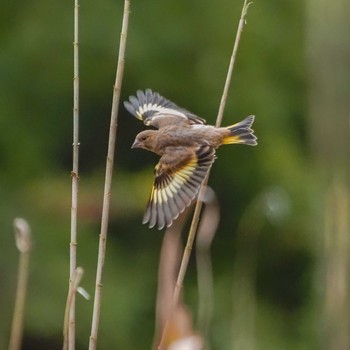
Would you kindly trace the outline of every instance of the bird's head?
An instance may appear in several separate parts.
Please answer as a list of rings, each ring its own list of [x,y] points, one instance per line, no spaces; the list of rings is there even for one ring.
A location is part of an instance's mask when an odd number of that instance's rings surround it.
[[[157,142],[156,135],[157,131],[155,130],[147,130],[140,132],[136,137],[134,142],[131,148],[140,148],[155,152],[156,147],[156,140]]]

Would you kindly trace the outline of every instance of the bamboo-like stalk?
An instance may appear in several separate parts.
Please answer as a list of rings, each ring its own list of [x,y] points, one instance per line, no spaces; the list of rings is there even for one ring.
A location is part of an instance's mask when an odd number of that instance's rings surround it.
[[[246,18],[249,6],[253,3],[251,2],[247,3],[247,0],[245,0],[243,6],[241,15],[238,27],[234,44],[233,51],[231,57],[227,75],[223,92],[216,121],[216,127],[220,127],[222,122],[223,114],[225,109],[228,92],[231,82],[234,67],[236,58],[241,37],[244,27],[246,23]]]
[[[93,350],[96,349],[99,324],[100,313],[102,293],[102,286],[103,270],[105,258],[108,225],[110,205],[111,190],[113,169],[116,135],[118,111],[123,74],[124,70],[125,54],[127,35],[128,24],[130,8],[130,0],[125,0],[119,50],[118,62],[115,83],[113,90],[113,97],[110,124],[108,148],[106,166],[104,193],[99,244],[98,259],[96,277],[95,294],[93,312],[92,325],[89,343],[89,350]]]
[[[70,286],[67,298],[66,306],[64,314],[63,333],[63,350],[67,350],[70,345],[69,342],[70,322],[71,308],[73,307],[73,303],[75,300],[75,295],[79,286],[81,279],[83,276],[84,271],[81,267],[77,267],[74,272],[71,278],[71,286]]]
[[[197,200],[189,232],[187,241],[182,260],[177,280],[174,291],[173,300],[173,308],[177,305],[180,296],[181,290],[189,261],[199,221],[200,214],[202,206],[202,201]],[[222,96],[216,121],[216,127],[220,127],[226,103],[228,92],[230,85],[234,66],[241,36],[242,31],[243,31],[249,6],[252,3],[245,0],[243,6],[232,53],[229,66],[224,88]],[[203,198],[210,173],[208,173],[203,183],[199,192],[198,198]],[[159,350],[164,350],[163,341],[165,333],[167,330],[167,325],[163,332],[162,338],[159,345]]]
[[[14,222],[16,245],[20,253],[18,270],[17,285],[15,304],[9,346],[9,350],[18,350],[21,348],[23,328],[23,323],[24,309],[27,289],[29,270],[29,263],[31,247],[32,248],[30,228],[28,224],[24,219],[16,218]]]
[[[326,193],[324,212],[324,229],[322,247],[323,251],[320,257],[320,266],[322,266],[323,290],[322,301],[321,324],[323,328],[322,336],[322,340],[329,350],[344,349],[349,349],[350,343],[350,336],[349,332],[350,322],[350,318],[349,313],[343,310],[349,310],[350,302],[350,280],[349,276],[350,260],[349,248],[350,242],[349,236],[350,222],[348,214],[350,207],[350,199],[348,186],[344,176],[338,174],[334,178]]]
[[[74,5],[74,62],[73,95],[73,162],[71,175],[72,179],[72,191],[71,214],[71,228],[70,251],[70,272],[69,289],[72,296],[71,304],[69,310],[69,317],[68,346],[69,350],[75,350],[75,293],[71,293],[72,285],[72,280],[76,270],[77,240],[77,218],[78,196],[79,170],[79,7],[78,0],[75,0]]]

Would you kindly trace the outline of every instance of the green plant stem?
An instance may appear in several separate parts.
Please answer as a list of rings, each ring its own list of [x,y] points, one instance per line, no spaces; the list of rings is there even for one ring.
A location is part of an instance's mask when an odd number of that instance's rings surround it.
[[[118,62],[116,77],[113,93],[113,98],[110,125],[108,148],[106,166],[105,182],[100,234],[99,239],[99,245],[97,269],[93,312],[92,325],[89,343],[89,350],[95,350],[97,345],[97,340],[99,324],[100,313],[102,293],[102,282],[106,248],[108,223],[109,217],[112,179],[116,136],[118,111],[124,66],[128,24],[130,8],[130,0],[125,0],[122,27],[120,39]]]
[[[78,206],[79,162],[79,30],[79,7],[78,0],[75,0],[74,7],[74,67],[73,90],[73,166],[71,174],[72,180],[72,191],[71,214],[71,228],[70,251],[70,272],[69,291],[72,287],[72,279],[76,269],[77,243],[77,210]],[[75,350],[75,293],[70,293],[72,297],[70,308],[69,319],[68,346],[69,350]]]
[[[197,231],[202,204],[201,200],[197,200],[189,232],[187,241],[182,260],[177,280],[174,291],[173,302],[173,311],[178,303],[184,279],[187,269],[195,237]],[[234,66],[242,32],[245,24],[248,8],[251,3],[247,3],[247,0],[245,0],[243,6],[232,53],[229,66],[225,84],[217,118],[216,123],[216,127],[220,127],[226,103],[228,92],[230,85]],[[208,172],[199,192],[198,198],[203,198],[208,181],[210,172]],[[168,326],[166,325],[163,332],[159,346],[159,350],[164,350],[164,341]]]

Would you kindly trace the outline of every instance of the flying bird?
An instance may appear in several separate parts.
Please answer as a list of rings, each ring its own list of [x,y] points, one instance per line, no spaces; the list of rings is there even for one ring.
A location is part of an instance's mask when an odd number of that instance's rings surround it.
[[[131,148],[141,148],[158,154],[161,158],[155,168],[155,178],[143,220],[143,224],[148,223],[150,228],[157,225],[158,229],[171,226],[173,222],[192,202],[196,197],[202,184],[216,157],[215,152],[218,147],[225,144],[244,144],[252,146],[257,145],[257,139],[251,128],[254,121],[254,115],[249,116],[239,123],[226,127],[217,127],[209,125],[205,125],[206,121],[149,89],[144,91],[138,90],[135,96],[130,96],[128,101],[124,101],[125,108],[133,115],[147,126],[153,126],[158,130],[146,130],[138,133]]]

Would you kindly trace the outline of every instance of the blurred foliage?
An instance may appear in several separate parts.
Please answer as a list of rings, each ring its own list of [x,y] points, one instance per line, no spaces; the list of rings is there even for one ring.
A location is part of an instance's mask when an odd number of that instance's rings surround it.
[[[245,249],[237,239],[237,229],[247,211],[261,194],[272,188],[283,193],[252,212],[251,222],[263,220],[256,236],[256,273],[255,293],[257,302],[256,349],[292,349],[319,348],[321,340],[323,273],[324,194],[334,175],[342,172],[340,178],[347,192],[348,164],[328,162],[334,157],[348,152],[348,136],[344,122],[348,115],[349,69],[341,70],[341,64],[349,61],[349,16],[334,5],[327,18],[329,1],[257,1],[251,6],[240,46],[223,124],[231,124],[250,114],[257,115],[254,126],[260,145],[255,148],[237,146],[221,148],[209,181],[221,204],[221,222],[212,249],[215,287],[215,313],[211,336],[212,349],[230,349],[231,340],[233,270],[237,253]],[[0,349],[6,349],[10,327],[16,278],[17,255],[11,225],[14,217],[22,216],[30,222],[35,242],[32,260],[23,349],[60,349],[62,342],[62,326],[69,271],[70,182],[72,130],[73,2],[17,1],[0,3],[0,73],[2,85],[0,92],[0,198],[0,308]],[[242,5],[242,1],[156,0],[132,2],[122,99],[140,89],[151,88],[214,124]],[[152,341],[158,258],[163,233],[142,226],[141,221],[157,157],[144,151],[130,149],[134,136],[144,127],[121,107],[119,115],[115,169],[99,343],[99,349],[125,349],[150,348]],[[82,285],[93,294],[108,130],[123,3],[109,0],[95,1],[87,0],[80,3],[80,40],[81,126],[78,264],[86,269]],[[90,331],[92,303],[77,298],[77,349],[86,348]],[[185,300],[194,313],[197,306],[196,273],[193,262],[186,280]],[[339,98],[326,99],[320,91],[328,91],[327,82]],[[326,32],[328,46],[321,44]],[[341,86],[341,95],[333,86]],[[338,75],[331,75],[335,65]],[[349,10],[348,3],[338,1]],[[330,17],[335,21],[328,27]],[[322,122],[331,117],[333,122]],[[338,105],[346,109],[335,110]]]

